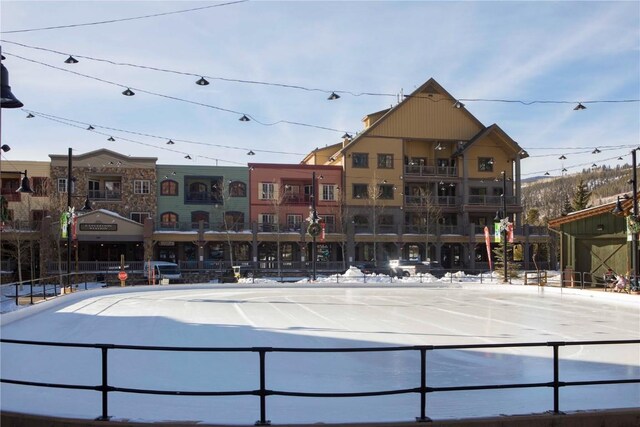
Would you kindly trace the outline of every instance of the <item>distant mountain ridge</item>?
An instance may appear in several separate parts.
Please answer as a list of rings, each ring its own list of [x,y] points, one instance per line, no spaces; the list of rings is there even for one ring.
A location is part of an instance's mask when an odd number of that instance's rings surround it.
[[[522,180],[522,201],[524,209],[523,215],[526,217],[528,211],[533,208],[537,209],[542,223],[546,223],[550,219],[561,216],[565,198],[572,199],[578,184],[582,179],[587,186],[588,190],[592,192],[589,206],[596,206],[614,201],[616,196],[625,193],[632,195],[632,185],[628,182],[632,177],[632,168],[629,164],[613,167],[603,166],[591,169],[585,169],[578,173],[560,176],[537,176]]]

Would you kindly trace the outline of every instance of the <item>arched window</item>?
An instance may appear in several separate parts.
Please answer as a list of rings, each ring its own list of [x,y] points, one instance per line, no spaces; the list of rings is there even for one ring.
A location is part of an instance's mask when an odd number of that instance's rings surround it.
[[[233,230],[238,231],[244,229],[244,213],[236,211],[228,211],[224,213],[225,228],[228,230]]]
[[[166,212],[161,214],[160,219],[162,229],[163,228],[177,228],[178,224],[178,214],[177,214],[173,212]]]
[[[194,182],[189,185],[188,190],[189,194],[187,196],[187,201],[194,202],[206,202],[209,198],[209,187],[205,183],[201,182]]]
[[[209,228],[209,213],[204,211],[195,211],[191,213],[191,216],[192,228],[196,228],[199,227],[199,221],[203,221],[204,222],[204,226],[205,228]]]
[[[165,180],[161,182],[161,195],[166,196],[177,196],[178,194],[178,184],[176,181],[172,180]]]
[[[229,193],[230,197],[246,197],[247,195],[247,188],[246,184],[240,181],[234,181],[229,184]]]

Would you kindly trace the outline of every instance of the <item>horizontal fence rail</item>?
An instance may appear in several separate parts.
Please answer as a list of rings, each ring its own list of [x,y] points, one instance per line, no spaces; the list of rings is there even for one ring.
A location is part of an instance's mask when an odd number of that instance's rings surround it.
[[[40,382],[6,378],[0,378],[1,383],[27,386],[94,391],[101,393],[102,403],[102,414],[96,419],[108,421],[111,417],[108,410],[109,394],[114,392],[138,394],[184,396],[259,396],[259,419],[254,425],[270,425],[271,421],[267,419],[267,396],[277,396],[327,398],[369,397],[406,394],[420,394],[420,405],[416,421],[423,422],[431,421],[426,412],[426,402],[428,393],[459,391],[476,391],[500,389],[551,388],[553,393],[553,413],[560,414],[560,392],[561,387],[640,383],[640,378],[582,381],[560,381],[559,362],[559,348],[567,346],[614,345],[640,344],[640,340],[564,341],[492,344],[442,345],[350,348],[293,348],[271,347],[182,347],[72,343],[0,339],[0,343],[20,345],[84,348],[92,348],[100,350],[101,364],[101,383],[93,386],[85,385]],[[419,386],[409,388],[340,393],[297,392],[269,389],[266,382],[266,361],[267,353],[323,353],[420,352]],[[108,353],[117,350],[143,351],[194,352],[232,352],[257,353],[259,368],[259,388],[251,390],[212,391],[167,390],[146,389],[119,387],[108,383],[109,364]],[[434,387],[427,384],[427,356],[429,352],[444,350],[468,350],[498,348],[523,348],[525,347],[548,347],[552,349],[553,378],[545,382],[516,383]]]

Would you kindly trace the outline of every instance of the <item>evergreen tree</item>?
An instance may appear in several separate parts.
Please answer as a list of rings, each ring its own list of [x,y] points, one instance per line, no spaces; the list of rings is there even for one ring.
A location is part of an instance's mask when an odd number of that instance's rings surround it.
[[[561,215],[564,216],[574,211],[571,203],[567,194],[565,194],[564,199],[563,205],[561,211]]]
[[[587,186],[583,179],[580,179],[579,183],[577,184],[576,188],[571,205],[574,211],[585,209],[589,207],[589,203],[591,196],[591,191],[589,191]]]
[[[504,279],[504,246],[506,243],[507,253],[507,278],[514,278],[518,277],[519,271],[519,265],[513,261],[514,245],[508,242],[504,242],[502,237],[501,240],[492,251],[494,256],[494,268],[495,274]]]

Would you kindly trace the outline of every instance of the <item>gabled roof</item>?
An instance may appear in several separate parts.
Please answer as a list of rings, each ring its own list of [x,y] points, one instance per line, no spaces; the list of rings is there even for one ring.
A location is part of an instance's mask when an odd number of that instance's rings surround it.
[[[88,158],[95,157],[102,155],[106,155],[114,157],[120,159],[130,161],[149,161],[156,162],[158,157],[139,157],[127,156],[122,154],[105,148],[100,149],[80,154],[72,154],[73,160],[80,160]],[[68,155],[49,154],[49,156],[52,160],[56,160],[67,159]]]
[[[419,97],[422,92],[442,94],[451,99],[453,105],[457,99],[447,92],[435,79],[431,78],[409,95],[406,95],[402,101],[388,110],[377,120],[367,128],[356,136],[345,146],[340,151],[340,153],[344,153],[353,145],[362,138],[366,136],[381,123],[406,103],[413,98]],[[459,109],[464,112],[467,116],[481,128],[485,129],[485,126],[463,106]],[[384,109],[379,112],[385,111]]]
[[[342,147],[342,142],[341,142],[334,144],[320,148],[317,148],[313,150],[308,154],[304,157],[301,163],[304,163],[313,156],[317,152],[326,150],[330,148],[335,148],[336,152]]]
[[[490,126],[482,130],[456,151],[453,155],[463,154],[469,147],[493,134],[497,135],[499,137],[512,148],[515,153],[519,153],[521,159],[529,157],[528,153],[521,148],[513,139],[496,124],[495,123]]]
[[[593,217],[604,214],[612,214],[617,202],[612,202],[594,207],[588,208],[578,211],[572,212],[564,216],[563,216],[549,220],[549,227],[554,228],[559,228],[561,225],[580,220],[591,217]],[[632,199],[620,199],[624,212],[632,211],[633,203]],[[637,198],[640,199],[640,194]]]

